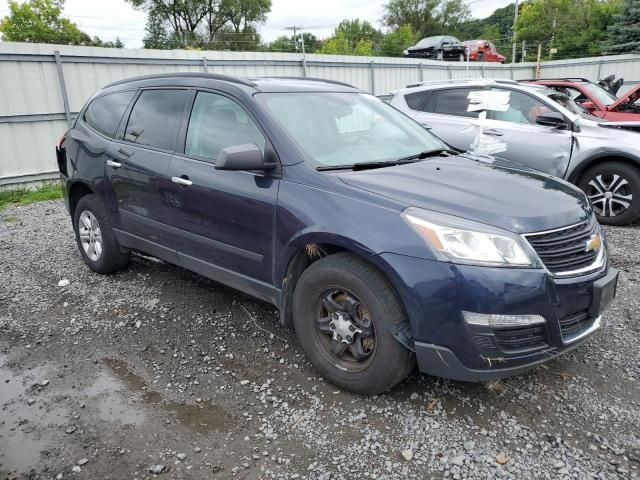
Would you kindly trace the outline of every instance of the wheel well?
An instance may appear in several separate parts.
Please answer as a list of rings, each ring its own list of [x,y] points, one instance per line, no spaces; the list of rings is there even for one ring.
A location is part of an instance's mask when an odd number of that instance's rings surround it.
[[[572,172],[568,179],[571,183],[576,184],[587,170],[599,164],[611,162],[618,162],[627,164],[640,169],[640,160],[620,155],[610,155],[593,158],[589,160]]]
[[[69,194],[69,205],[71,217],[73,218],[75,213],[75,209],[80,199],[86,195],[95,193],[85,184],[81,182],[77,182],[70,187]]]

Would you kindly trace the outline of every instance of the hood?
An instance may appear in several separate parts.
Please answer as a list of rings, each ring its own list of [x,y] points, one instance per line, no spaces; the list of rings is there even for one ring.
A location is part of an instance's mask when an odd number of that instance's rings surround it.
[[[608,121],[604,122],[597,124],[601,127],[608,128],[612,128],[640,132],[640,121],[616,121],[614,122]]]
[[[615,102],[607,107],[608,111],[613,111],[617,110],[619,106],[626,103],[630,103],[632,104],[636,102],[640,97],[640,83],[633,88],[621,95],[619,99]]]
[[[522,233],[548,230],[577,223],[591,216],[591,207],[585,195],[575,187],[567,183],[529,169],[515,168],[511,162],[498,159],[481,161],[461,156],[435,158],[399,166],[352,172],[341,173],[337,176],[347,185],[390,198],[403,204],[473,220],[514,232]]]

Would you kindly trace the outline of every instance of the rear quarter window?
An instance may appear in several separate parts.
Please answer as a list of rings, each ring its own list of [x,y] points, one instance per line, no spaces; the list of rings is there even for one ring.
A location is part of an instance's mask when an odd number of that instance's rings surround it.
[[[404,97],[407,104],[410,109],[418,111],[422,108],[421,107],[429,94],[429,91],[418,91],[420,92],[415,92],[407,94]]]
[[[95,98],[86,109],[82,120],[95,130],[104,135],[110,137],[114,137],[121,119],[129,104],[135,94],[135,90],[110,94]]]

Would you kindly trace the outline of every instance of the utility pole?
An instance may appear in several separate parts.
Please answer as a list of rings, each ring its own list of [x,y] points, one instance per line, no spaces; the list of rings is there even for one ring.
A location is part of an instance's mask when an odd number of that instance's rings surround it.
[[[297,32],[299,28],[301,37],[302,61],[302,73],[305,78],[307,74],[306,55],[304,41],[304,35],[303,30],[301,26],[291,26],[286,28],[286,30],[293,30],[293,39],[295,47],[295,51],[298,52],[298,45]]]
[[[518,0],[515,0],[515,7],[514,22],[512,32],[512,63],[516,63],[516,27],[518,16]]]
[[[520,64],[521,63],[525,62],[526,52],[526,40],[524,40],[522,41],[521,60]]]

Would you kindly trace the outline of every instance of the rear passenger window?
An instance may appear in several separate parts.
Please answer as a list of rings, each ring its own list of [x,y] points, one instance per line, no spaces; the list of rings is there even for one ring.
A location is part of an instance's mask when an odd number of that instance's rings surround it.
[[[430,91],[420,91],[416,92],[410,93],[404,96],[406,102],[410,109],[418,111],[420,110],[422,105],[427,97]]]
[[[224,96],[206,92],[198,92],[192,110],[188,128],[184,154],[215,160],[221,149],[231,146],[246,144],[254,144],[264,151],[265,141],[264,137],[251,118],[243,108],[234,101]]]
[[[468,94],[472,90],[468,88],[460,88],[456,89],[438,90],[435,108],[435,113],[450,115],[478,118],[478,112],[471,112],[467,111],[469,104]]]
[[[129,91],[110,94],[96,98],[91,102],[85,111],[83,119],[89,126],[108,137],[114,137],[116,133],[119,123],[126,109],[134,95],[136,91]]]
[[[161,149],[170,150],[174,149],[178,129],[183,112],[186,93],[184,90],[166,90],[146,90],[141,93],[132,110],[125,132],[125,140],[139,144],[156,147]]]

